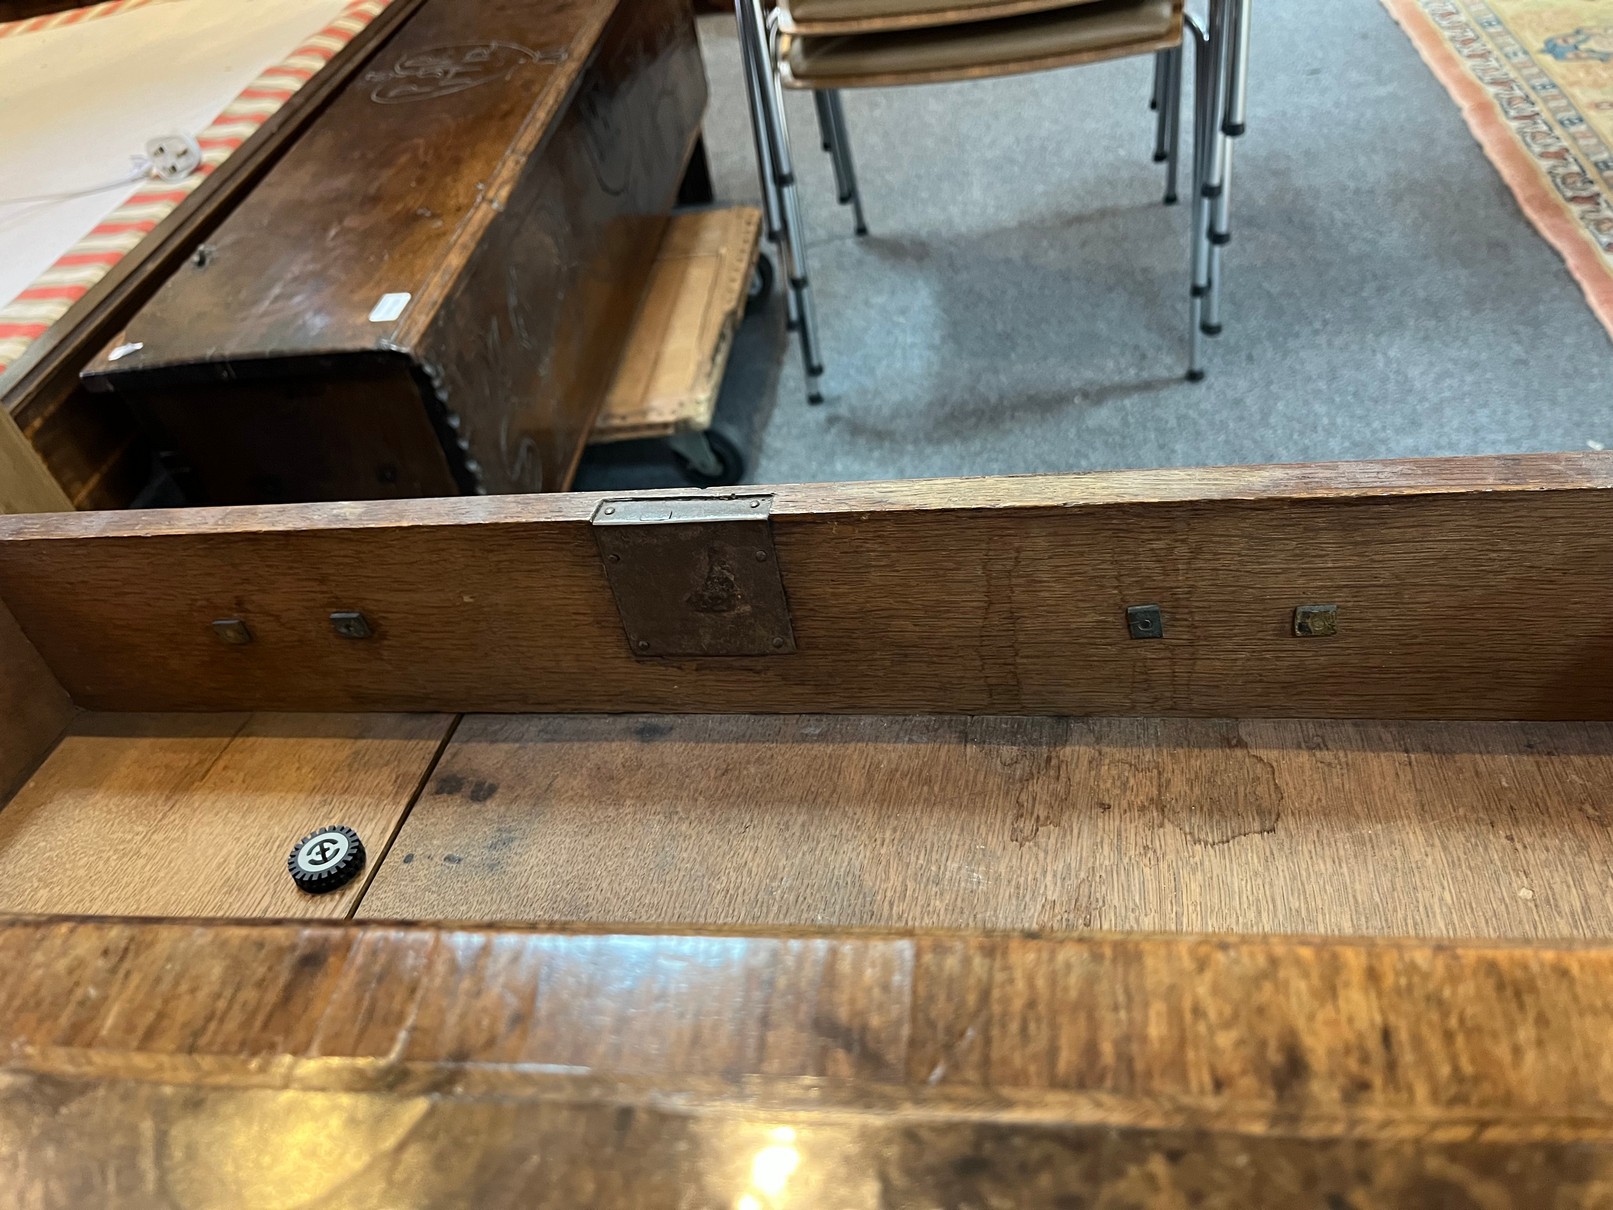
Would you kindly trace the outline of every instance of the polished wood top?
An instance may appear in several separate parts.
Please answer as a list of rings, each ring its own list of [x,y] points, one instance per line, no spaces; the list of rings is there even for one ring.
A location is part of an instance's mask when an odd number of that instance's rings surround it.
[[[363,79],[346,89],[210,239],[206,265],[184,265],[132,322],[119,343],[146,345],[112,362],[104,352],[86,372],[120,374],[175,363],[412,349],[490,224],[508,205],[521,173],[585,66],[618,0],[480,0],[476,3],[428,3],[377,52]],[[411,295],[390,319],[375,318],[384,295]]]
[[[1613,953],[1610,949],[1102,936],[577,933],[503,929],[11,919],[0,927],[0,1145],[7,1189],[54,1190],[53,1204],[219,1206],[847,1207],[935,1206],[1478,1207],[1587,1204],[1612,1179]]]

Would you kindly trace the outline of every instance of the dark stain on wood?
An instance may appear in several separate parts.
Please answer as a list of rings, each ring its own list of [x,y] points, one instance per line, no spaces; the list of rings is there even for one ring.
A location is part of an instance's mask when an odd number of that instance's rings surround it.
[[[818,716],[466,716],[443,755],[432,784],[456,787],[418,802],[400,831],[400,851],[464,854],[475,879],[441,877],[441,866],[383,864],[362,906],[367,913],[412,918],[640,921],[1069,929],[1179,929],[1526,937],[1613,936],[1613,902],[1600,871],[1613,860],[1613,835],[1580,810],[1584,800],[1613,800],[1613,726],[1606,724],[1450,724],[1347,722]],[[467,792],[480,782],[499,787],[485,803]]]
[[[1251,750],[1236,721],[1206,722],[1204,746],[1245,754],[1244,760],[1189,759],[1181,765],[1162,765],[1158,771],[1160,779],[1158,798],[1163,819],[1197,844],[1208,846],[1225,845],[1241,839],[1276,833],[1282,814],[1284,796],[1269,758]]]
[[[433,796],[441,797],[462,795],[472,803],[485,803],[498,792],[498,785],[493,782],[465,777],[455,773],[447,773],[437,777],[433,785],[432,792]]]

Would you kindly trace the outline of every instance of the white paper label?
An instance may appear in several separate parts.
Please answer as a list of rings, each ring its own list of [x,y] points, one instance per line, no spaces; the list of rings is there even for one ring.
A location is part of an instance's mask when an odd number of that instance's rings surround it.
[[[412,297],[411,293],[389,293],[382,296],[370,313],[368,318],[372,322],[390,322],[395,320],[402,314]]]

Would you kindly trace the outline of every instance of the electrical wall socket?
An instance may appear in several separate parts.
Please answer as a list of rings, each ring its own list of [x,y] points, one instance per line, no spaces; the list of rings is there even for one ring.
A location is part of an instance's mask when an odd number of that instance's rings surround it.
[[[185,179],[198,170],[202,161],[202,153],[196,138],[182,133],[173,133],[147,141],[145,148],[146,153],[151,162],[153,175],[164,181],[177,181]]]

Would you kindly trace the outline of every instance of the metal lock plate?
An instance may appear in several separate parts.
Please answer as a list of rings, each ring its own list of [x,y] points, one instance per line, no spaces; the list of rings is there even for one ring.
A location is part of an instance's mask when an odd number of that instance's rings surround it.
[[[708,498],[703,496],[691,499],[607,500],[598,507],[591,525],[632,653],[637,656],[754,656],[790,654],[796,649],[784,588],[775,554],[770,521],[771,497]]]

